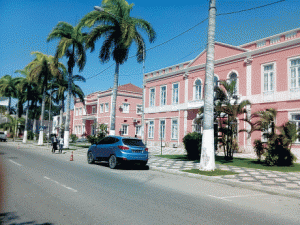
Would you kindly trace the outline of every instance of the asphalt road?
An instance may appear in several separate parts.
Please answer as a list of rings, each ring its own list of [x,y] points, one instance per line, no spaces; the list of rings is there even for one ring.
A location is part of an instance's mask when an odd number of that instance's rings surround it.
[[[206,181],[199,179],[158,172],[143,168],[127,167],[115,170],[108,169],[107,164],[88,165],[84,159],[71,162],[63,155],[32,149],[19,149],[0,142],[0,153],[4,163],[6,178],[4,208],[0,218],[4,224],[300,224],[300,199],[283,197]]]

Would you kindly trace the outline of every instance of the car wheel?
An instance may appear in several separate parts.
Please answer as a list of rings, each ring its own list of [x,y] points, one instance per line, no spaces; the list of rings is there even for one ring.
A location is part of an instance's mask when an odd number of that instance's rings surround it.
[[[95,162],[92,152],[88,152],[87,158],[88,162],[88,164],[94,164]]]
[[[109,158],[108,164],[109,162],[109,166],[111,169],[115,169],[117,165],[117,159],[115,155],[111,155]]]

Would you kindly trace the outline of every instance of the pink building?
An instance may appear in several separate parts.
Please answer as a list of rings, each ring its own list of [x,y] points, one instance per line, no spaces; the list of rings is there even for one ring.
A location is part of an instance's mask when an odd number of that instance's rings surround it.
[[[279,126],[288,121],[294,121],[300,128],[300,28],[238,46],[234,46],[222,43],[215,42],[215,81],[237,79],[237,93],[241,100],[248,99],[252,104],[251,108],[248,108],[249,113],[270,108],[275,108],[278,112],[276,124]],[[204,105],[203,93],[205,77],[206,49],[202,53],[192,60],[148,73],[144,75],[145,113],[145,120],[146,124],[145,133],[148,145],[160,145],[160,131],[162,131],[162,138],[163,146],[174,147],[182,146],[182,138],[188,133],[194,131],[200,131],[202,128],[194,123],[199,108]],[[246,132],[238,134],[239,147],[243,151],[252,151],[253,141],[262,137],[261,132],[257,130],[249,139]],[[245,122],[239,121],[239,129],[249,129],[249,125]],[[293,146],[293,150],[300,148],[300,139]]]
[[[75,101],[73,119],[71,124],[73,133],[80,137],[84,135],[91,135],[95,134],[98,124],[106,124],[110,128],[112,101],[112,89],[109,89],[104,91],[95,92],[86,96],[85,101],[85,105],[77,99]],[[130,83],[118,87],[118,91],[116,103],[116,126],[115,124],[116,135],[121,135],[135,137],[133,136],[141,137],[141,128],[142,106],[142,89]]]

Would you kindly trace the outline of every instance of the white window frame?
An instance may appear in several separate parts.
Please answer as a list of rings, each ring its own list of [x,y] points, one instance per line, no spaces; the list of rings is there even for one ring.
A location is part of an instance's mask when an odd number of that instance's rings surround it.
[[[197,124],[195,121],[197,120],[195,119],[194,118],[192,126],[192,130],[193,132],[202,133],[202,125],[201,124]]]
[[[298,115],[300,116],[300,111],[295,112],[289,113],[289,121],[292,123],[296,124],[296,128],[300,128],[300,120],[297,120],[293,119],[293,116]],[[300,139],[298,139],[293,143],[300,143]]]
[[[155,105],[155,88],[150,88],[149,91],[149,105],[150,107],[154,107]],[[151,91],[154,90],[153,92]]]
[[[228,78],[227,82],[230,84],[233,79],[231,79],[231,75],[234,74],[236,74],[236,78],[235,93],[234,91],[233,95],[238,95],[239,93],[239,87],[238,89],[239,83],[239,79],[238,79],[239,77],[237,71],[232,71],[228,74]]]
[[[150,120],[148,126],[148,137],[149,139],[153,139],[154,137],[154,132],[155,124],[154,120]]]
[[[78,116],[78,108],[76,108],[75,113],[76,116]]]
[[[202,85],[203,87],[201,79],[197,78],[194,82],[193,88],[194,98],[192,99],[197,100],[201,100],[202,98]],[[200,87],[200,92],[199,90],[197,91],[198,84],[197,86],[196,83],[198,81],[199,81],[201,82]]]
[[[167,104],[167,87],[168,86],[164,85],[160,87],[160,105],[163,106]],[[164,87],[165,89],[165,90],[163,93],[162,90]],[[164,92],[164,96],[163,94]]]
[[[125,113],[129,113],[130,109],[129,111],[130,104],[128,103],[123,103],[123,111],[121,112]]]
[[[82,134],[86,133],[85,132],[85,125],[82,125]]]
[[[129,131],[129,125],[127,124],[122,124],[122,128],[121,133],[123,135],[128,135]]]
[[[296,60],[300,60],[300,56],[296,56],[298,57],[289,58],[288,61],[288,70],[289,80],[288,78],[289,85],[289,89],[292,90],[300,89],[300,64],[293,66],[292,65],[292,61]],[[293,88],[292,83],[292,67],[296,68],[295,69],[295,85]]]
[[[135,129],[135,135],[140,136],[141,136],[141,126],[136,126]]]
[[[173,83],[172,86],[172,104],[179,104],[179,91],[180,87],[179,86],[179,82],[175,82],[177,83]],[[178,85],[177,91],[177,95],[176,94],[175,91],[176,89],[173,87],[176,85]],[[177,96],[177,97],[177,101],[173,101],[176,100],[176,96]]]
[[[142,110],[142,105],[137,105],[136,108],[136,114],[142,114],[143,108]]]
[[[176,118],[177,119],[172,119],[171,126],[171,139],[173,140],[177,140],[178,138],[178,129],[179,125],[178,123],[178,119]],[[173,123],[176,121],[176,124]]]
[[[96,106],[92,106],[92,114],[96,114],[97,113],[97,109]]]
[[[261,75],[262,89],[262,93],[271,93],[275,92],[276,88],[276,62],[269,62],[261,65]],[[267,66],[273,66],[273,70],[268,72],[265,72],[265,67],[269,67]],[[269,82],[271,73],[273,73],[273,84],[272,84]],[[265,75],[267,75],[268,82],[266,87],[265,84]],[[273,86],[273,88],[271,91],[271,87]],[[267,87],[267,90],[264,89]]]
[[[104,104],[100,104],[100,113],[103,113],[104,111]]]
[[[160,139],[164,140],[166,136],[166,120],[164,119],[160,119],[159,122],[159,140],[162,140]],[[162,123],[163,121],[164,125],[162,127]]]
[[[105,112],[109,112],[109,103],[105,103]]]
[[[82,108],[79,108],[79,115],[82,115]]]

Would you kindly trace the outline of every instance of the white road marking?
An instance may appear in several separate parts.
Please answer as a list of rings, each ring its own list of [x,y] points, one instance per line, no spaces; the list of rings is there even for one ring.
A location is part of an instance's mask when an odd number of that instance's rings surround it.
[[[22,165],[12,160],[8,160],[11,162],[19,166],[23,166]]]
[[[74,192],[78,192],[78,191],[74,189],[63,184],[60,184],[59,182],[45,176],[44,177],[44,178],[53,182],[69,190]]]
[[[229,198],[234,198],[245,197],[260,196],[265,195],[269,195],[267,194],[254,194],[252,195],[247,195],[233,196],[221,197],[210,195],[208,195],[208,196],[224,200],[229,201],[233,201],[228,199]]]

